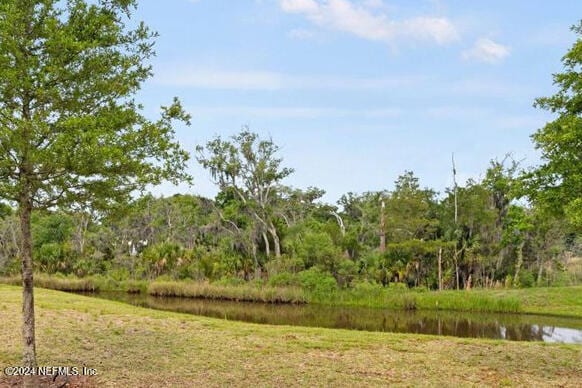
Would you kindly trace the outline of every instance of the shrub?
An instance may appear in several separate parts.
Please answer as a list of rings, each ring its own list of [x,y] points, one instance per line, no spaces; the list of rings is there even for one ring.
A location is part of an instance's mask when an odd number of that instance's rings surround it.
[[[104,273],[106,270],[106,262],[100,259],[92,258],[83,258],[76,261],[73,265],[73,272],[76,276],[80,277],[84,277],[90,275],[94,275]]]
[[[296,275],[288,272],[282,272],[274,275],[270,276],[267,284],[272,287],[295,286],[299,285],[298,279]]]
[[[519,275],[519,284],[521,287],[528,288],[532,287],[535,283],[535,279],[533,274],[531,271],[527,270],[522,270]]]
[[[276,258],[267,262],[265,265],[265,268],[270,275],[275,275],[282,272],[292,273],[296,273],[305,269],[305,265],[303,260],[298,257],[290,257],[283,254],[280,258]]]
[[[358,264],[351,260],[343,259],[345,260],[340,261],[338,268],[336,277],[339,285],[343,288],[349,287],[354,278],[358,272]]]
[[[154,278],[167,273],[176,267],[176,265],[179,258],[183,255],[184,251],[180,245],[173,243],[164,242],[156,245],[148,246],[142,253],[142,263],[145,277]]]
[[[407,290],[408,288],[406,284],[401,282],[393,282],[395,283],[390,283],[389,286],[390,289],[401,290]]]
[[[73,266],[72,264],[75,260],[75,255],[69,244],[63,243],[48,243],[41,245],[35,257],[35,262],[42,271],[49,274],[53,274],[58,272],[67,274],[71,272]]]
[[[511,275],[507,275],[505,279],[505,288],[511,288],[513,284],[513,276]]]
[[[130,271],[125,268],[115,268],[117,269],[113,269],[108,272],[107,277],[108,277],[116,281],[122,281],[126,280],[130,278]]]
[[[325,299],[334,294],[337,290],[337,283],[334,277],[329,273],[321,271],[315,267],[308,270],[300,272],[298,276],[301,286],[308,291],[317,299]]]

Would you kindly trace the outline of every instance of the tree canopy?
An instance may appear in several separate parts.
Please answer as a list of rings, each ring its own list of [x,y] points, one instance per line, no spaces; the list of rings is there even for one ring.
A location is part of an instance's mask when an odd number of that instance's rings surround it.
[[[540,129],[532,136],[537,148],[541,150],[544,164],[528,175],[528,182],[530,186],[529,195],[533,200],[544,204],[559,214],[564,214],[577,228],[582,228],[582,69],[582,21],[577,25],[573,26],[572,30],[578,34],[578,39],[562,59],[564,71],[553,75],[553,82],[559,89],[553,96],[536,99],[535,106],[557,114],[557,118]]]

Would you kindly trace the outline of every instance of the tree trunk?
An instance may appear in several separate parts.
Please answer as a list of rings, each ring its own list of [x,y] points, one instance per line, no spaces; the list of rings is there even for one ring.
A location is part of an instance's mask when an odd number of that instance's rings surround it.
[[[523,264],[523,249],[525,242],[522,241],[519,245],[517,251],[517,260],[515,270],[515,276],[513,280],[513,285],[517,287],[520,285],[519,276],[520,271]]]
[[[269,258],[270,256],[270,246],[268,238],[265,232],[263,232],[262,235],[263,241],[264,239],[265,249],[266,257]]]
[[[443,287],[442,274],[442,248],[439,248],[438,257],[438,287],[439,291],[442,291]]]
[[[456,289],[459,290],[460,288],[459,270],[458,261],[458,253],[459,253],[455,248],[454,255],[455,271],[456,285]]]
[[[281,253],[280,240],[275,230],[273,233],[272,231],[273,236],[274,244],[275,257],[277,258],[281,257]]]
[[[21,195],[20,206],[20,218],[22,239],[21,244],[23,299],[23,324],[22,328],[24,349],[23,354],[23,366],[32,368],[37,366],[36,359],[35,334],[34,292],[33,285],[32,239],[31,227],[32,200],[28,192]],[[34,381],[28,378],[24,378],[25,386],[34,386]]]
[[[282,255],[281,254],[280,240],[275,227],[269,221],[269,226],[268,230],[272,237],[274,246],[275,257],[278,258]]]
[[[536,282],[537,286],[539,286],[541,285],[543,270],[543,262],[542,255],[540,254],[538,254],[538,260],[537,258],[538,266],[538,272]]]
[[[252,246],[252,251],[255,274],[255,279],[260,279],[261,275],[261,271],[258,260],[257,255],[257,248],[256,244],[253,239]]]
[[[75,238],[77,246],[77,252],[83,255],[86,241],[86,235],[89,222],[89,218],[85,213],[81,213],[76,215],[76,219]]]
[[[504,259],[505,253],[505,248],[502,248],[499,253],[495,269],[496,269],[496,271],[502,270],[501,269]],[[501,237],[498,238],[501,239]]]
[[[381,253],[385,253],[386,248],[386,244],[385,223],[385,213],[384,215],[385,204],[384,200],[382,200],[381,205],[381,212],[380,233],[380,245],[379,249]]]

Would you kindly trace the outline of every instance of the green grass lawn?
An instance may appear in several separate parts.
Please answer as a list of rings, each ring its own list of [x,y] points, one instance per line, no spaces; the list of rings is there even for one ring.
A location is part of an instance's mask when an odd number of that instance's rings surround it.
[[[413,386],[501,386],[582,386],[582,346],[450,338],[429,336],[361,332],[338,330],[249,324],[145,309],[110,301],[41,289],[36,289],[38,361],[40,365],[89,367],[97,369],[98,376],[92,380],[97,386],[135,387],[160,386],[380,386],[392,385]],[[0,367],[19,364],[20,356],[21,291],[19,287],[0,285]]]

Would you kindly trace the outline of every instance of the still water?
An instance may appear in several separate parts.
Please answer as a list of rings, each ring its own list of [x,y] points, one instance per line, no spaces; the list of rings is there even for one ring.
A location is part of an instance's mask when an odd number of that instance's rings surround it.
[[[250,303],[198,299],[153,297],[149,295],[105,292],[90,295],[154,309],[173,311],[224,319],[266,324],[335,328],[358,330],[425,334],[524,341],[538,341],[582,344],[582,319],[550,317],[537,315],[473,313],[442,311],[417,311],[413,312],[355,307],[334,307],[318,305],[293,305]]]

